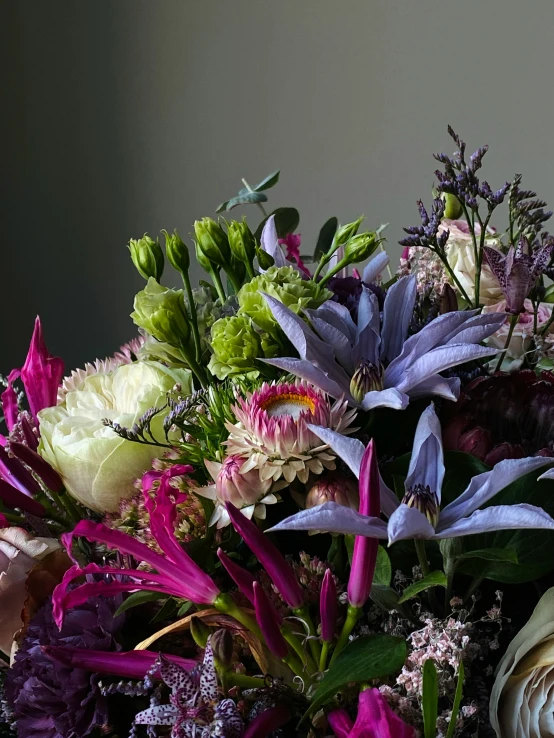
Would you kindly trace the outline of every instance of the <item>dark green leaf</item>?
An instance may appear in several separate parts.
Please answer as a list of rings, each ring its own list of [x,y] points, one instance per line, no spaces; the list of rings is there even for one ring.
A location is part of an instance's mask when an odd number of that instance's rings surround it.
[[[518,563],[517,553],[512,549],[492,549],[480,549],[466,552],[457,557],[456,560],[459,561],[467,560],[476,558],[491,562],[510,562],[516,564]]]
[[[424,664],[423,673],[422,707],[424,722],[424,738],[436,738],[436,726],[438,714],[438,677],[435,665],[433,659],[427,659]]]
[[[141,590],[130,594],[119,607],[113,616],[115,617],[132,608],[143,604],[147,602],[157,601],[165,598],[168,596],[157,592],[145,591]]]
[[[460,660],[457,684],[450,720],[446,736],[446,738],[453,738],[456,728],[456,724],[458,716],[463,693],[463,687],[465,675],[463,661]]]
[[[335,661],[316,688],[310,707],[306,715],[316,710],[339,691],[348,683],[368,682],[374,679],[386,676],[400,670],[404,663],[407,652],[405,639],[381,634],[374,634],[361,637],[348,644]]]
[[[389,587],[392,579],[392,565],[388,554],[386,550],[383,546],[379,546],[378,549],[375,569],[373,583],[379,585]]]
[[[330,217],[325,223],[320,230],[313,257],[313,261],[317,263],[323,254],[327,253],[333,241],[334,236],[338,228],[338,219],[335,217]]]
[[[275,214],[275,224],[277,232],[279,238],[284,238],[295,231],[298,226],[300,218],[298,211],[294,208],[290,207],[282,207],[277,209],[261,221],[254,235],[259,242],[260,240],[262,231],[268,218]]]
[[[180,617],[184,616],[190,609],[191,608],[193,603],[190,601],[186,601],[179,609],[176,616]]]
[[[397,592],[389,586],[385,586],[377,584],[373,584],[371,588],[370,596],[374,603],[387,611],[398,609],[399,601],[398,603],[399,597]]]
[[[245,192],[247,193],[237,195],[236,197],[230,199],[226,204],[226,210],[229,211],[240,205],[251,204],[255,204],[267,201],[267,196],[265,194],[257,192]]]
[[[442,571],[433,571],[422,579],[415,582],[407,587],[403,592],[398,601],[400,604],[414,597],[421,592],[436,586],[447,587],[447,579],[445,575]]]
[[[276,170],[276,171],[270,174],[266,177],[259,183],[255,186],[251,188],[257,192],[263,191],[271,188],[276,185],[279,179],[280,174],[280,170]]]
[[[175,614],[178,608],[177,602],[173,598],[169,598],[160,609],[156,615],[151,619],[150,623],[152,624],[160,622],[164,620],[168,619]]]

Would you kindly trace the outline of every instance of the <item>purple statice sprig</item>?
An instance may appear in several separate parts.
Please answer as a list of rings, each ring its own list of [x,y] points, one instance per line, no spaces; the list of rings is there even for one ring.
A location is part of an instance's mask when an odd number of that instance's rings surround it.
[[[161,442],[155,435],[152,428],[152,421],[167,408],[167,403],[162,406],[149,408],[143,415],[139,417],[131,428],[123,426],[118,423],[106,418],[102,421],[105,426],[111,428],[116,434],[122,438],[133,442],[167,448],[171,448],[170,444]]]
[[[552,211],[545,211],[547,202],[537,197],[537,193],[531,190],[525,190],[521,189],[522,174],[516,174],[511,185],[509,200],[509,217],[510,221],[509,232],[510,244],[515,245],[521,237],[526,237],[530,242],[534,242],[541,232],[544,223],[552,217]],[[543,233],[543,239],[548,237],[548,233]]]

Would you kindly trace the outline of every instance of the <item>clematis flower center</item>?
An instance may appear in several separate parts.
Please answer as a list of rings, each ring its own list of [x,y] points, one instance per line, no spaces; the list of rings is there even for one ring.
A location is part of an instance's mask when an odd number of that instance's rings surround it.
[[[358,364],[350,383],[350,392],[352,396],[357,402],[361,403],[365,395],[371,391],[379,391],[383,390],[383,368],[379,363],[378,367],[366,359],[362,359]]]
[[[267,412],[269,417],[290,416],[296,421],[302,413],[307,411],[313,413],[315,410],[315,403],[313,399],[305,395],[290,391],[285,393],[280,394],[269,397],[260,404],[261,409]]]
[[[428,485],[417,484],[413,488],[408,489],[401,502],[409,507],[415,507],[426,517],[430,524],[434,527],[438,524],[439,516],[439,502],[436,492],[432,491]]]

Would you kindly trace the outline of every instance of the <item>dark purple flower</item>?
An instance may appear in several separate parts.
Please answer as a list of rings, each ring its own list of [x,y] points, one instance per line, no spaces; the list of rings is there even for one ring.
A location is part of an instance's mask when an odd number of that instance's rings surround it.
[[[385,294],[383,289],[375,284],[366,284],[361,279],[351,276],[347,277],[335,277],[330,279],[326,286],[333,292],[332,300],[344,306],[348,309],[353,320],[357,321],[358,306],[363,286],[367,287],[377,298],[379,305],[379,310],[383,309]]]
[[[518,314],[525,310],[525,301],[537,279],[544,271],[548,264],[554,245],[554,240],[548,240],[533,250],[526,238],[520,238],[517,248],[511,247],[506,255],[495,249],[485,246],[484,250],[486,258],[491,270],[498,281],[506,302],[506,311],[512,314]]]
[[[114,618],[114,612],[120,603],[118,599],[91,598],[88,602],[77,607],[67,614],[60,631],[54,622],[51,601],[44,605],[31,622],[21,645],[15,657],[15,661],[5,680],[5,694],[14,717],[19,738],[67,738],[74,735],[83,738],[108,721],[107,702],[99,690],[99,675],[54,661],[42,651],[42,646],[66,646],[115,652],[119,647],[114,637],[124,621],[122,617]]]

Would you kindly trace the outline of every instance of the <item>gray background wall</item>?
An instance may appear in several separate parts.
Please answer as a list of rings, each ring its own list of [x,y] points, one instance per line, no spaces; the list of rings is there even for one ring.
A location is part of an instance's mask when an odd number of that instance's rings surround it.
[[[471,146],[492,144],[486,162],[490,183],[499,184],[518,170],[544,198],[554,202],[553,93],[554,3],[550,0],[342,0],[34,0],[1,0],[2,112],[0,339],[0,372],[23,362],[35,313],[41,313],[49,346],[72,366],[110,353],[134,334],[129,315],[134,294],[142,282],[130,264],[125,244],[130,237],[176,227],[187,235],[195,218],[212,213],[215,206],[238,188],[242,175],[255,181],[277,167],[282,169],[282,182],[271,194],[271,205],[297,205],[302,215],[300,230],[308,246],[325,218],[334,214],[344,222],[364,212],[371,227],[389,221],[390,251],[397,257],[401,226],[416,222],[416,198],[430,198],[434,150],[452,150],[445,128],[450,121]]]

